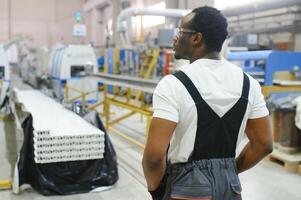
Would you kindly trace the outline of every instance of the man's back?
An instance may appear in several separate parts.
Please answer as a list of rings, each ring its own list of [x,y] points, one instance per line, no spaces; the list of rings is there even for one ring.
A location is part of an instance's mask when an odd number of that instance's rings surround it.
[[[164,118],[178,123],[170,143],[168,158],[173,163],[186,162],[193,149],[194,142],[197,126],[197,112],[194,102],[182,83],[174,76],[171,75],[164,78],[159,84],[154,94],[154,117]],[[200,59],[190,64],[180,68],[191,80],[203,98],[216,114],[221,117],[231,109],[241,96],[243,81],[243,73],[241,69],[225,60],[220,60]],[[250,89],[247,109],[240,128],[238,142],[239,143],[246,127],[246,123],[249,118],[258,118],[268,115],[264,100],[260,90],[258,82],[249,76],[250,82]]]
[[[153,100],[154,114],[151,122],[146,146],[142,163],[149,191],[153,198],[162,200],[177,199],[205,199],[224,200],[241,199],[241,188],[237,174],[251,168],[272,151],[272,136],[268,114],[259,84],[252,78],[247,76],[237,67],[221,59],[220,53],[222,45],[228,35],[226,18],[215,8],[204,6],[195,9],[180,21],[179,27],[175,29],[176,34],[173,43],[176,59],[187,59],[191,64],[183,67],[176,74],[164,77],[155,90]],[[249,141],[236,159],[235,153],[236,145],[245,129]],[[172,163],[166,165],[166,153],[169,148],[167,159]]]

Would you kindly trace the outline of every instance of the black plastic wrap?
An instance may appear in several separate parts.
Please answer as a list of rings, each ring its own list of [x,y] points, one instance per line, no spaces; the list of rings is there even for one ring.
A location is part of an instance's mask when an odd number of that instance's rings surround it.
[[[59,162],[53,163],[39,164],[35,163],[34,158],[33,135],[33,129],[32,125],[33,120],[30,114],[22,124],[22,126],[24,133],[24,142],[20,153],[20,157],[17,164],[19,177],[19,186],[26,184],[30,184],[35,190],[44,195],[64,195],[89,192],[97,188],[104,186],[112,186],[118,179],[117,160],[115,151],[111,142],[107,134],[105,133],[105,149],[104,158],[100,159],[77,161]],[[105,132],[103,124],[95,111],[86,115],[84,118],[89,122],[101,130]]]

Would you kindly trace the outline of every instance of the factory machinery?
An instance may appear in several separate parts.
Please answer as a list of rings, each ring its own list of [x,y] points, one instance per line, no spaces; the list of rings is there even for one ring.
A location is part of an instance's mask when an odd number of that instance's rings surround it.
[[[301,58],[301,52],[275,51],[252,51],[246,52],[234,52],[228,54],[228,59],[232,62],[234,62],[242,67],[244,71],[248,73],[261,83],[263,94],[267,97],[266,102],[273,119],[274,145],[275,149],[270,156],[276,160],[285,161],[285,167],[288,171],[295,172],[298,170],[298,164],[300,159],[292,160],[286,158],[301,150],[301,138],[300,131],[296,126],[301,114],[295,111],[300,109],[301,103],[299,100],[301,95],[301,78],[300,74]]]
[[[243,68],[242,69],[246,72],[255,78],[262,85],[262,89],[265,96],[268,96],[269,93],[273,91],[275,92],[286,91],[299,91],[301,83],[300,80],[301,52],[277,51],[273,51],[267,50],[265,51],[252,51],[230,52],[228,55],[228,60]]]
[[[122,56],[123,50],[113,49],[107,49],[104,65],[104,72],[94,76],[99,78],[107,86],[104,92],[104,98],[105,104],[104,109],[104,113],[106,120],[106,127],[142,147],[145,145],[130,138],[119,130],[116,130],[113,126],[117,123],[137,113],[139,113],[146,116],[147,120],[146,130],[148,130],[149,124],[152,114],[151,106],[142,98],[144,94],[151,94],[159,80],[165,75],[164,70],[160,69],[160,59],[156,50],[149,50],[153,53],[149,62],[145,61],[140,64],[136,61],[137,57],[133,51],[127,50],[128,56]],[[261,51],[248,52],[244,52],[237,52],[229,53],[228,59],[242,67],[244,71],[248,73],[261,83],[264,95],[267,96],[272,92],[283,92],[281,91],[292,92],[301,91],[299,76],[299,66],[301,66],[301,52]],[[130,112],[116,119],[112,120],[112,115],[110,115],[110,105],[121,107],[130,110]],[[120,91],[127,91],[124,100],[116,98]],[[128,92],[129,88],[141,91],[129,97]],[[137,104],[138,100],[143,100]],[[169,64],[173,62],[170,60]]]
[[[109,48],[105,50],[103,69],[104,73],[127,76],[134,78],[139,78],[156,80],[160,80],[164,76],[172,72],[173,58],[173,53],[170,49],[166,48],[158,48],[150,49],[142,51],[136,51],[128,49]],[[123,90],[119,87],[109,86],[108,90],[110,94],[111,93],[116,94]],[[136,100],[139,100],[141,93],[137,94],[136,92]],[[127,89],[127,95],[131,97],[134,93],[129,95],[130,91]],[[143,99],[149,103],[151,103],[148,98]]]
[[[82,95],[83,91],[86,95],[87,91],[89,93],[86,97],[85,101],[89,101],[94,102],[98,100],[96,92],[98,91],[98,83],[92,79],[88,77],[84,77],[85,74],[89,73],[89,74],[98,72],[98,67],[96,57],[93,48],[89,45],[69,45],[62,47],[55,50],[50,60],[50,76],[53,90],[55,94],[58,98],[73,99],[77,99]],[[67,90],[64,95],[64,89]]]
[[[244,71],[248,73],[257,79],[261,84],[265,86],[269,86],[279,83],[280,74],[285,72],[292,75],[291,78],[289,75],[286,79],[296,80],[301,77],[292,77],[300,72],[301,60],[301,52],[296,52],[274,51],[267,50],[265,51],[254,51],[232,52],[228,53],[228,60],[232,62],[238,61],[235,63],[242,67]]]
[[[47,73],[48,69],[48,65],[50,53],[48,48],[44,47],[45,48],[27,48],[22,50],[24,50],[23,55],[21,55],[22,58],[19,67],[20,72],[19,72],[21,77],[23,81],[29,84],[33,87],[36,88],[40,88],[44,77]]]
[[[98,67],[96,57],[93,48],[89,45],[69,45],[55,44],[50,52],[47,48],[28,47],[26,44],[22,44],[20,48],[21,54],[20,74],[24,82],[28,83],[35,88],[39,89],[44,86],[52,90],[55,97],[59,99],[68,101],[68,99],[77,100],[84,93],[95,91],[98,89],[98,84],[89,78],[82,76],[88,73],[97,73]],[[93,94],[89,94],[85,100],[88,102],[94,102],[98,100],[97,93]]]
[[[106,128],[113,130],[113,125],[137,113],[146,116],[147,122],[146,129],[147,131],[152,114],[151,103],[153,90],[160,79],[165,75],[172,73],[174,70],[175,60],[173,60],[173,51],[169,48],[145,48],[127,49],[111,48],[105,49],[99,66],[98,66],[93,48],[88,45],[59,45],[51,51],[50,63],[46,73],[50,77],[52,88],[56,97],[68,103],[72,103],[80,106],[82,110],[86,109],[91,110],[96,109],[99,105],[104,105],[103,110],[103,114],[106,118]],[[253,76],[262,84],[265,95],[272,91],[300,91],[298,79],[301,53],[295,52],[265,51],[258,51],[246,52],[235,52],[229,53],[228,58],[230,61],[240,65],[246,72]],[[129,111],[129,112],[114,119],[111,116],[110,105],[121,107]],[[145,84],[150,84],[148,90],[140,86]],[[100,90],[103,90],[103,98],[100,98]],[[142,143],[138,143],[139,146],[144,146]]]
[[[20,91],[15,89],[11,93],[10,109],[14,115],[17,127],[24,133],[24,143],[16,167],[13,188],[14,193],[19,193],[22,189],[22,185],[29,184],[39,192],[46,195],[55,194],[70,194],[93,191],[99,191],[112,188],[112,186],[118,179],[116,156],[114,149],[107,136],[97,113],[91,112],[86,115],[80,113],[89,123],[81,117],[70,111],[53,99],[45,95],[41,91],[35,90]],[[33,85],[38,85],[43,82],[36,81],[43,76],[49,77],[51,89],[58,99],[74,103],[78,101],[82,104],[88,103],[90,101],[97,102],[97,97],[98,85],[96,81],[90,77],[84,77],[85,74],[97,74],[98,68],[94,51],[90,45],[57,45],[50,56],[49,65],[46,65],[47,61],[47,52],[36,49],[32,49],[24,58],[21,73],[23,80]],[[1,45],[0,52],[1,83],[9,83],[9,63],[4,50]],[[79,178],[77,169],[81,171],[83,179]],[[69,168],[70,173],[65,174],[64,168]],[[6,181],[7,188],[11,185],[11,181]],[[34,172],[34,175],[27,179],[28,174]],[[56,179],[53,174],[59,175],[60,179]],[[3,94],[7,95],[7,90]],[[71,165],[69,161],[73,161]]]
[[[0,94],[0,108],[2,107],[5,100],[6,95],[9,88],[10,82],[10,77],[9,62],[5,53],[5,51],[4,46],[0,44],[0,89],[1,87]]]

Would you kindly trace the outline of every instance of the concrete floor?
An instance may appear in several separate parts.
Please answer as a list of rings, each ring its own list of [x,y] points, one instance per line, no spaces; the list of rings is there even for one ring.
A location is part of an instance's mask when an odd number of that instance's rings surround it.
[[[10,190],[0,190],[0,200],[16,200],[20,199],[25,200],[29,199],[40,200],[52,199],[81,200],[81,199],[102,200],[114,199],[115,200],[142,200],[151,199],[146,190],[146,186],[142,171],[141,162],[143,151],[142,149],[126,141],[114,133],[108,132],[111,138],[118,156],[119,172],[120,178],[114,188],[110,190],[97,193],[90,193],[66,196],[56,196],[46,197],[39,194],[32,190],[25,191],[18,195],[14,195]],[[260,164],[248,171],[240,175],[243,191],[242,195],[244,200],[301,200],[301,176],[291,173],[286,172],[281,165],[265,160],[263,160]],[[11,179],[12,175],[12,170],[15,163],[17,154],[22,144],[23,138],[21,132],[17,131],[13,122],[0,122],[0,180],[4,180]],[[142,142],[145,140],[145,135],[143,132],[145,125],[145,121],[141,124],[139,115],[135,115],[116,127],[124,132],[130,133]],[[13,80],[17,86],[20,84],[19,80]],[[114,109],[115,112],[121,111],[118,109]],[[139,132],[136,127],[138,127]]]

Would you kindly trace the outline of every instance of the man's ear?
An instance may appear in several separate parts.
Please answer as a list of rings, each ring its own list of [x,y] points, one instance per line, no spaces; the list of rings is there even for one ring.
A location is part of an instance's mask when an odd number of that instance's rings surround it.
[[[195,35],[194,33],[193,41],[194,45],[201,45],[203,42],[203,37],[202,33],[196,33]]]

